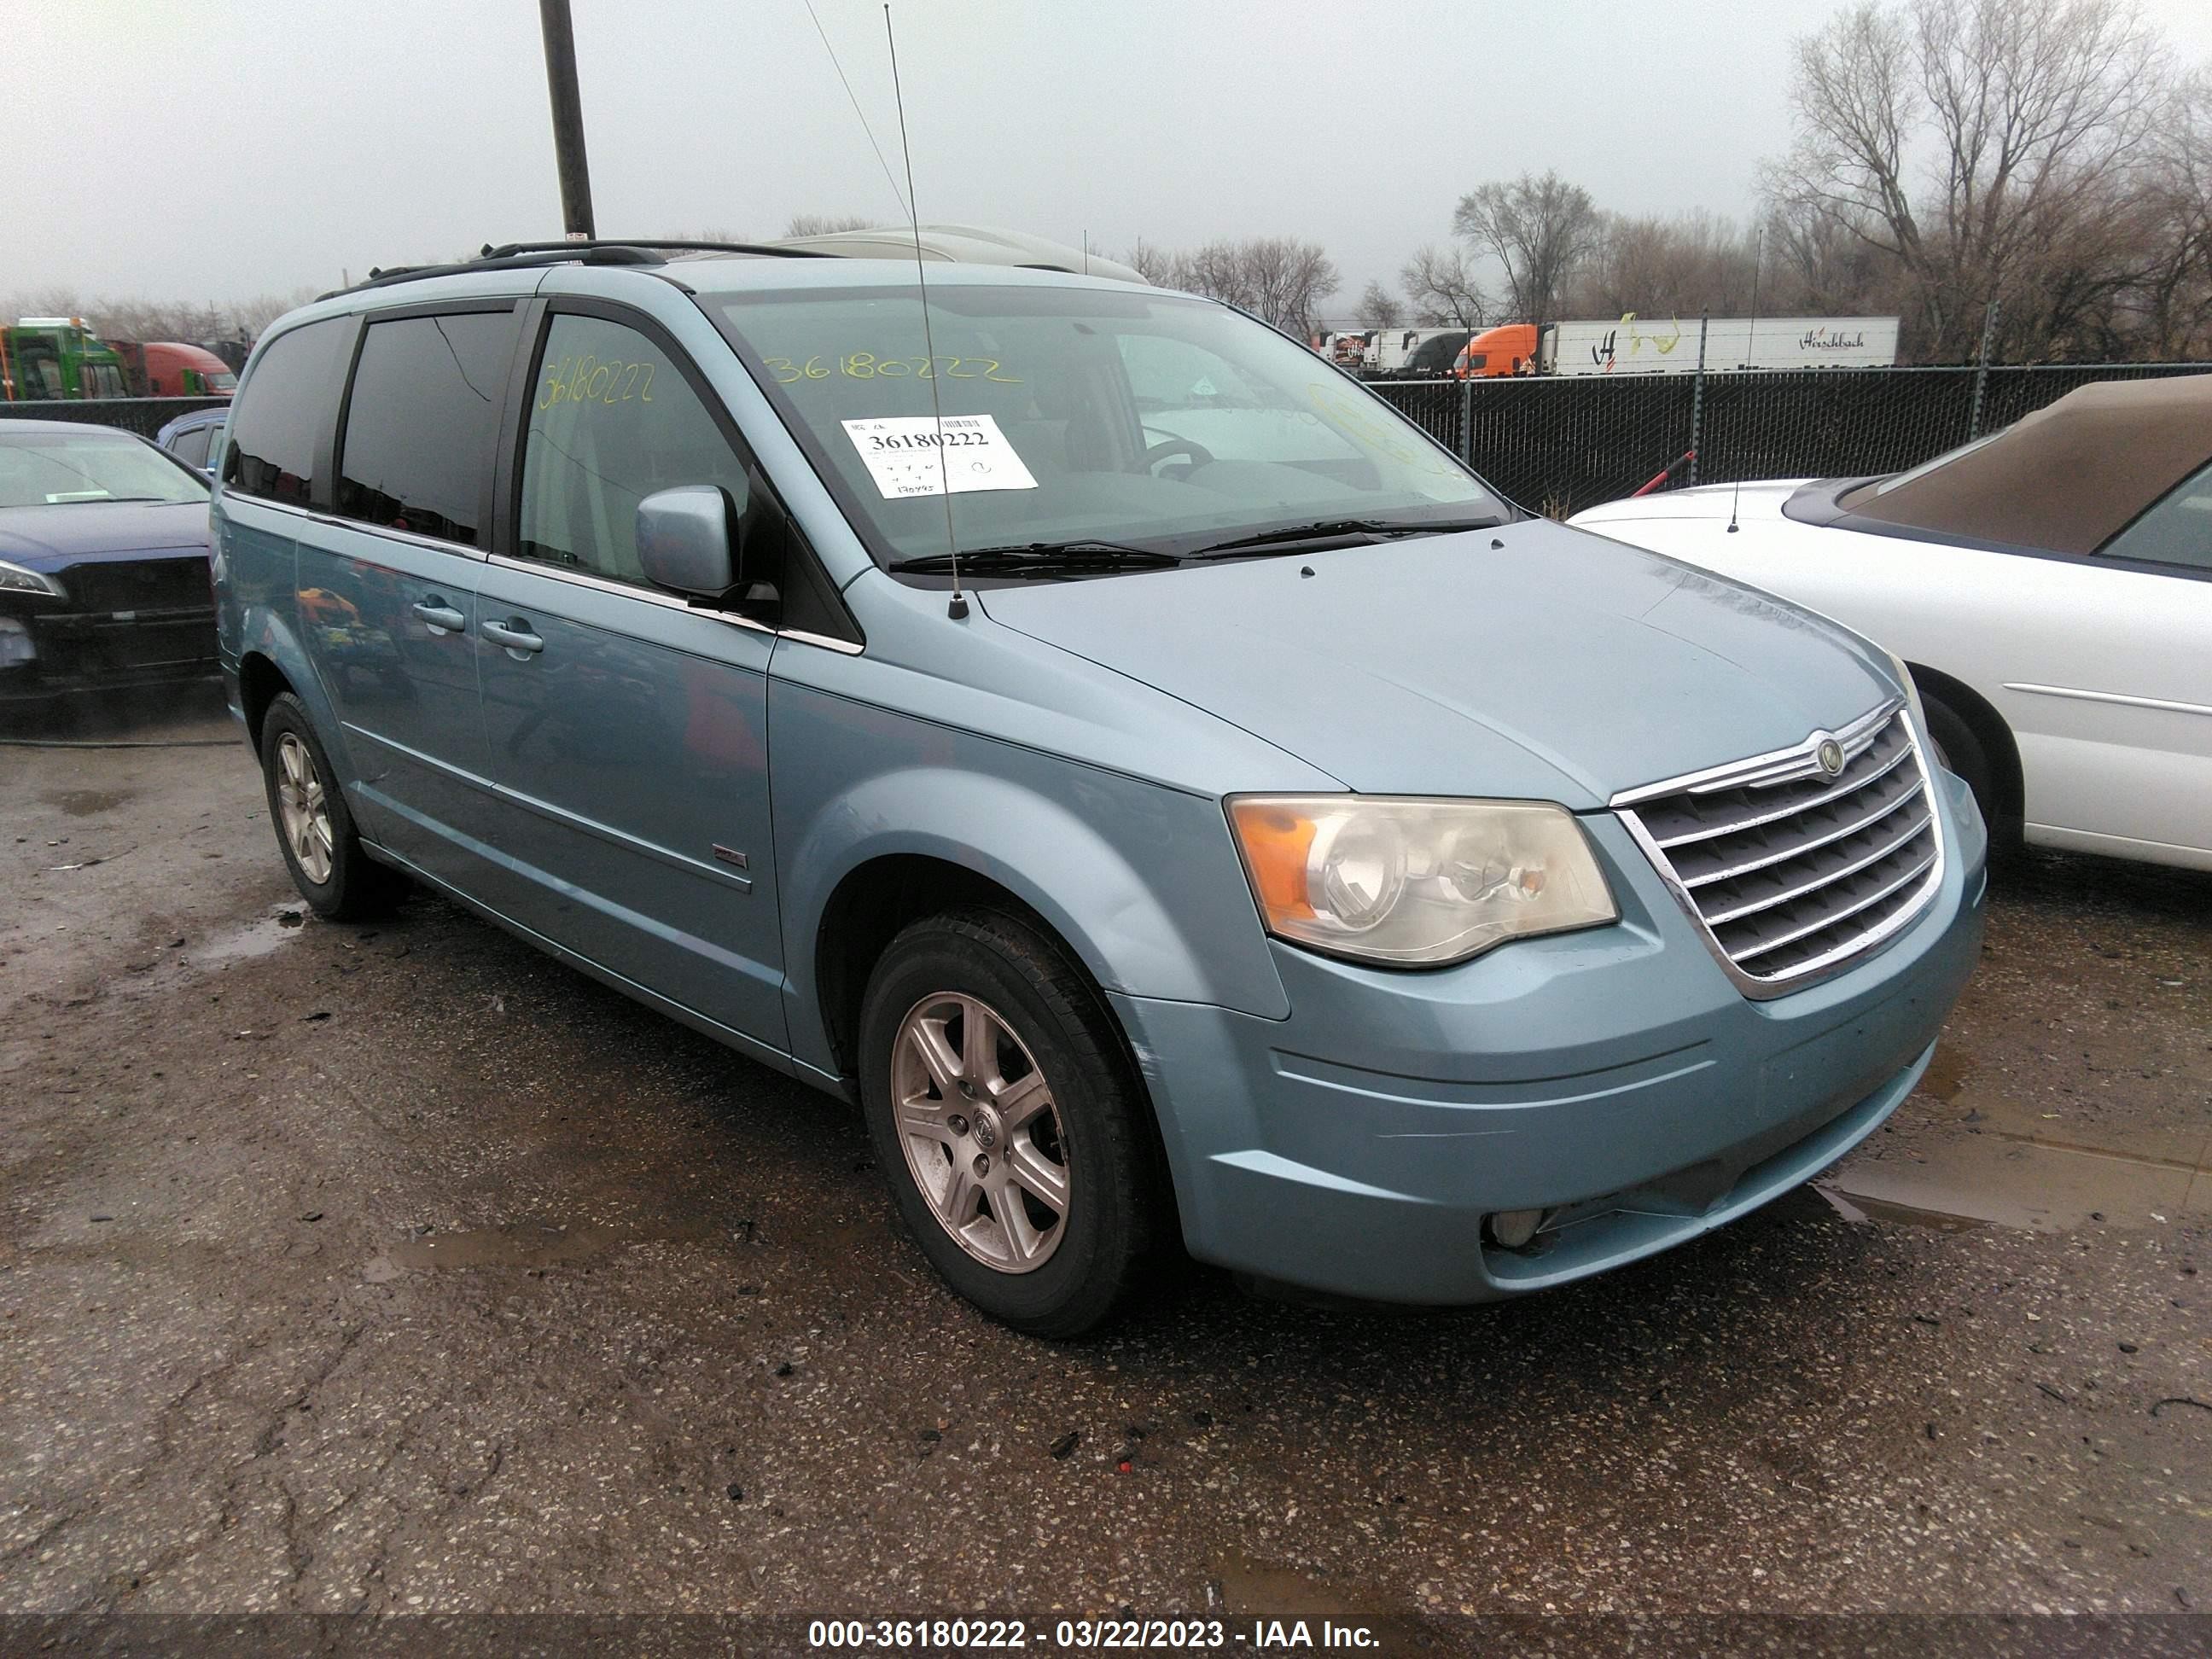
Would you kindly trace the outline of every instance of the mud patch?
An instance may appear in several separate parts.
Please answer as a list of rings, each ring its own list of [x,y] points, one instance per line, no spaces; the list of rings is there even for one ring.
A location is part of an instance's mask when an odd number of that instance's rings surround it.
[[[654,1243],[697,1243],[738,1237],[730,1229],[702,1223],[570,1225],[524,1221],[495,1227],[421,1237],[394,1245],[370,1261],[362,1271],[369,1282],[389,1282],[404,1272],[530,1268],[574,1264],[601,1259],[633,1246]]]
[[[44,802],[74,817],[86,817],[114,809],[137,798],[139,792],[135,789],[125,788],[117,790],[70,789],[48,793],[40,797]]]

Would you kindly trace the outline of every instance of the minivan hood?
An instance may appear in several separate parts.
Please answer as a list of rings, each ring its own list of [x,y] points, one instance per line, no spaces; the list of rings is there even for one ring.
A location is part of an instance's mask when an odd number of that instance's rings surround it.
[[[0,509],[0,559],[47,574],[89,557],[160,550],[183,552],[206,549],[210,541],[209,506],[203,500],[179,503],[96,501]]]
[[[1815,730],[1839,727],[1900,692],[1881,652],[1832,623],[1756,590],[1656,555],[1539,520],[1489,531],[1100,579],[994,588],[976,596],[992,619],[1134,678],[1249,731],[1363,793],[1534,798],[1591,810],[1623,789],[1796,744]]]

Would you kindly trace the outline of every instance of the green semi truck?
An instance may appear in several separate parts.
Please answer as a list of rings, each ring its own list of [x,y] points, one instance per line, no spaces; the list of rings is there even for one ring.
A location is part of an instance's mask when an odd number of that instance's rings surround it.
[[[24,318],[15,325],[0,326],[0,400],[13,402],[118,398],[130,396],[124,358],[91,331],[81,317]]]

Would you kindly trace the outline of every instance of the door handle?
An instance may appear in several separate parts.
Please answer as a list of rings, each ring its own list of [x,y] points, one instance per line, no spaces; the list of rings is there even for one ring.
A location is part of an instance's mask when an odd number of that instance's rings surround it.
[[[461,612],[446,603],[441,597],[433,594],[413,605],[413,612],[435,633],[459,633],[465,629],[465,618]]]
[[[530,630],[527,623],[520,618],[514,618],[505,623],[486,620],[480,623],[478,629],[484,638],[503,647],[517,659],[537,653],[544,648],[544,639]]]

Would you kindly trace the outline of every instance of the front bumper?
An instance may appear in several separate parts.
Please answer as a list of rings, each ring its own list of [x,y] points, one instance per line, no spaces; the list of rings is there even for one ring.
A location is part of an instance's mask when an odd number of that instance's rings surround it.
[[[213,605],[93,611],[56,603],[0,611],[0,702],[35,702],[75,693],[179,684],[213,678],[219,670]]]
[[[1711,1231],[1811,1177],[1874,1131],[1919,1080],[1942,1023],[1978,957],[1987,837],[1965,786],[1944,773],[1946,875],[1932,902],[1893,940],[1844,972],[1788,996],[1753,1002],[1739,993],[1616,818],[1586,819],[1623,911],[1615,927],[1517,943],[1456,969],[1417,975],[1368,969],[1276,946],[1292,1013],[1276,1022],[1202,1005],[1114,997],[1159,1111],[1189,1249],[1200,1259],[1297,1285],[1362,1298],[1437,1305],[1486,1301],[1565,1282],[1634,1260]],[[1505,1250],[1485,1237],[1486,1215],[1527,1208],[1551,1213],[1531,1247]]]

